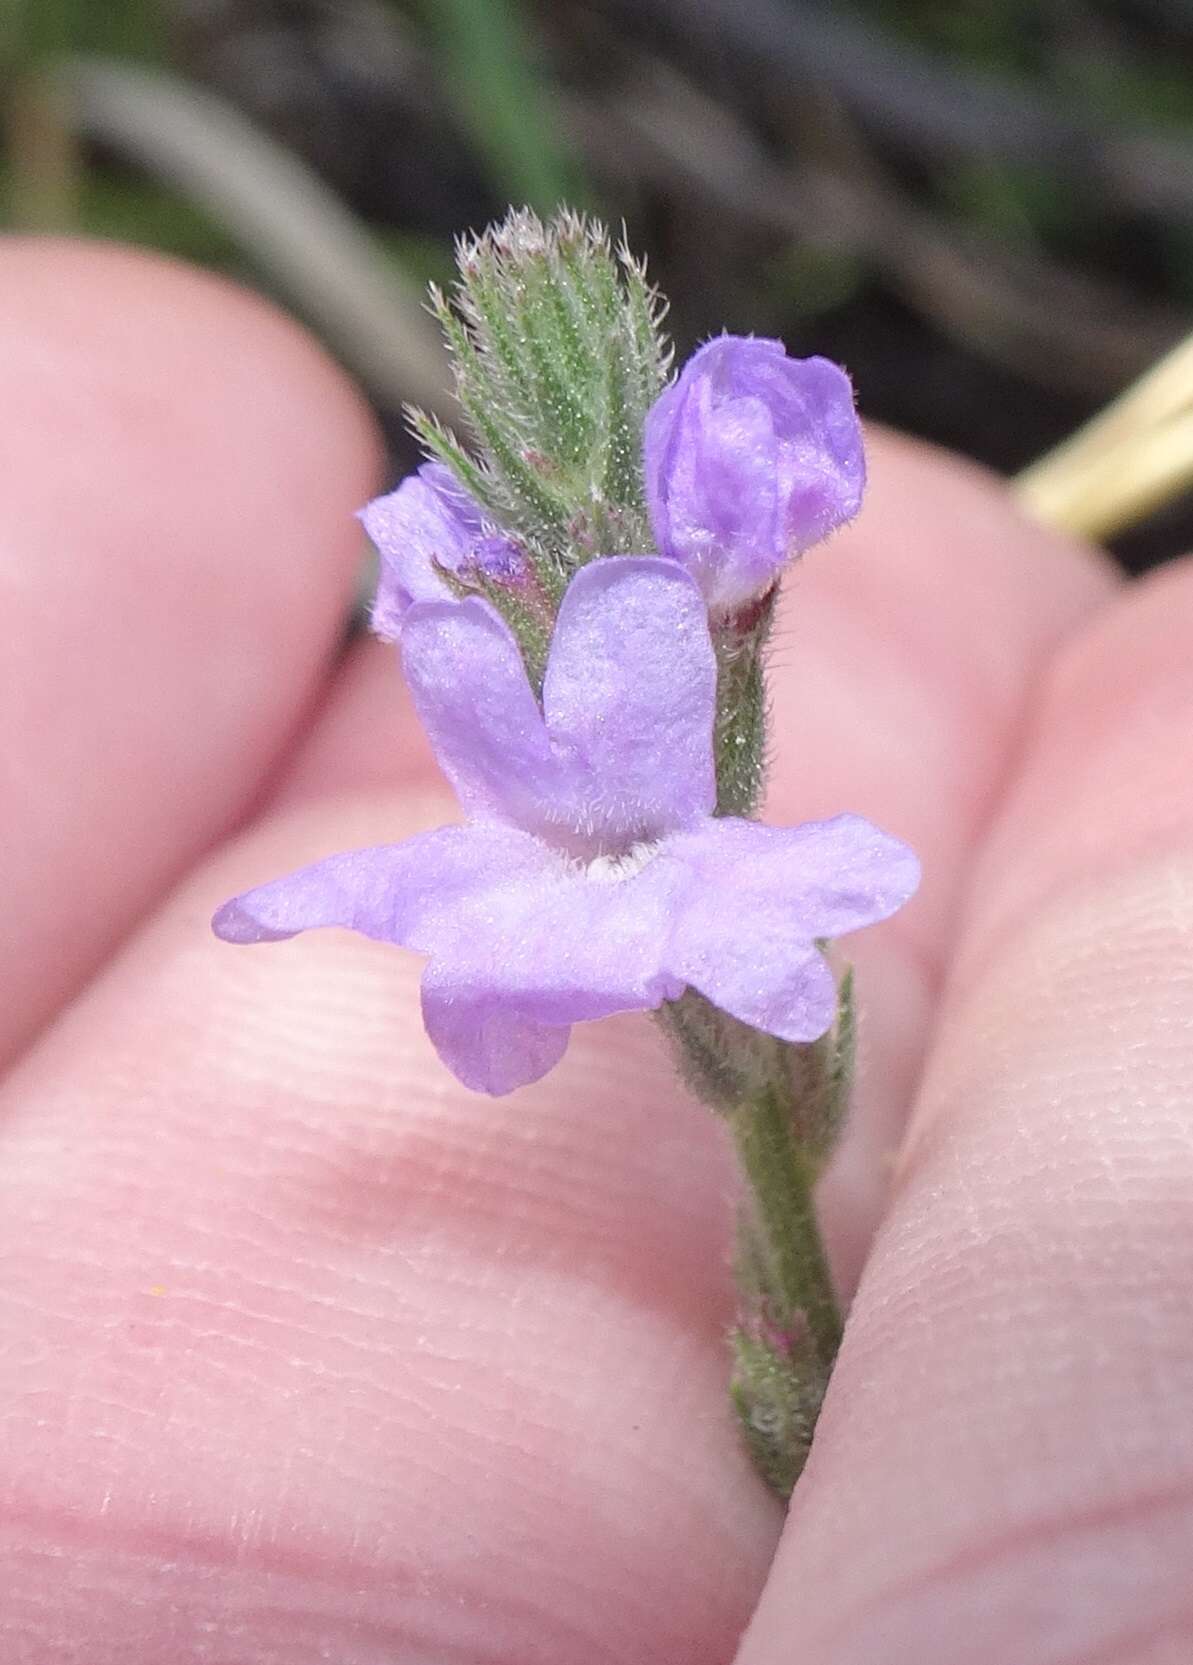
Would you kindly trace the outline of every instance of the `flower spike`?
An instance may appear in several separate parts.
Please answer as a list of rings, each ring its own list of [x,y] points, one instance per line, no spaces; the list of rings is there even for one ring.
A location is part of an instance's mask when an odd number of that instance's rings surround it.
[[[825,952],[833,941],[891,916],[917,889],[920,866],[910,848],[854,813],[783,829],[755,820],[766,754],[766,644],[777,583],[786,564],[858,512],[866,472],[849,378],[825,359],[791,360],[779,342],[723,335],[702,346],[671,384],[662,304],[631,255],[585,219],[567,213],[546,225],[524,210],[459,247],[460,285],[431,299],[449,344],[472,449],[427,417],[411,418],[429,456],[414,475],[360,512],[381,559],[372,627],[398,648],[409,689],[464,819],[402,843],[338,854],[224,902],[212,926],[230,944],[274,943],[315,927],[340,926],[423,955],[422,1020],[442,1061],[468,1089],[501,1096],[541,1079],[563,1059],[572,1025],[626,1012],[654,1011],[689,1086],[725,1119],[745,1175],[731,1389],[747,1448],[768,1484],[786,1495],[803,1463],[843,1327],[816,1222],[812,1191],[843,1125],[854,1067],[856,1020],[851,973],[837,978]]]

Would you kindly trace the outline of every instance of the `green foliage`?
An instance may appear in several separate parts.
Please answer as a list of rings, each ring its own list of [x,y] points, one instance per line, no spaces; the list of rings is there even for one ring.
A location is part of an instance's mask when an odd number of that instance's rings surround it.
[[[587,198],[578,164],[567,152],[559,136],[540,75],[533,61],[529,35],[516,0],[426,0],[425,8],[437,38],[443,66],[443,80],[487,167],[498,196],[525,202],[544,215],[553,212],[565,202],[584,202]]]
[[[87,234],[158,249],[175,257],[233,273],[243,273],[246,265],[234,241],[206,213],[176,192],[134,174],[96,168],[82,178],[78,208],[79,229]]]
[[[475,450],[420,411],[411,411],[412,427],[429,451],[451,468],[497,523],[522,540],[548,593],[558,597],[572,572],[595,556],[651,549],[644,499],[642,437],[646,412],[666,381],[670,352],[661,331],[661,306],[627,250],[613,250],[603,229],[570,212],[546,224],[525,209],[458,248],[459,281],[450,297],[432,288],[432,306],[451,349],[457,394]]]
[[[1008,0],[996,5],[958,5],[955,0],[857,0],[858,10],[892,32],[920,46],[953,53],[984,69],[1015,75],[1030,74],[1042,68],[1045,56],[1040,39],[1040,9],[1035,0]]]
[[[0,0],[0,61],[6,69],[23,68],[57,57],[87,52],[143,61],[158,61],[164,54],[166,29],[161,0],[19,0]]]
[[[454,271],[450,247],[438,238],[389,226],[374,224],[369,227],[379,251],[408,281],[424,291],[434,284],[442,287],[451,283]]]
[[[808,324],[857,299],[867,279],[867,265],[856,252],[846,247],[830,247],[814,242],[792,242],[763,267],[768,305],[772,308],[782,307],[786,315],[802,324]]]
[[[1140,57],[1134,60],[1122,50],[1098,55],[1075,56],[1065,64],[1064,89],[1098,117],[1111,122],[1172,128],[1186,134],[1193,125],[1193,81],[1187,62]]]
[[[1044,166],[1029,166],[990,159],[963,159],[935,170],[934,178],[942,202],[955,215],[1013,245],[1032,246],[1042,237],[1058,240],[1074,236],[1080,225],[1082,207],[1054,174]]]

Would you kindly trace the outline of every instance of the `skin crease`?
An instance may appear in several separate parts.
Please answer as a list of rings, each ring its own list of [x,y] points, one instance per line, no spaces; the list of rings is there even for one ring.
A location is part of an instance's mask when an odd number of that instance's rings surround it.
[[[786,1524],[743,1460],[723,1404],[732,1181],[719,1126],[684,1097],[646,1020],[581,1027],[563,1066],[539,1086],[497,1102],[468,1095],[439,1067],[418,1027],[415,958],[331,931],[267,950],[232,950],[207,935],[210,909],[231,892],[336,848],[405,836],[450,814],[389,654],[370,643],[329,660],[358,545],[348,514],[378,483],[375,441],[358,400],[296,329],[225,285],[140,256],[39,242],[0,253],[8,379],[0,446],[20,478],[0,503],[0,570],[6,605],[0,822],[6,839],[5,1006],[16,1011],[0,1115],[0,1657],[17,1665],[532,1665],[781,1664],[1169,1665],[1193,1649],[1191,1086],[1193,569],[1120,591],[1103,562],[1023,523],[995,483],[909,443],[874,435],[869,503],[856,527],[806,557],[788,585],[776,648],[774,821],[856,810],[918,846],[928,879],[906,914],[852,943],[868,1028],[858,1113],[823,1205],[842,1283],[852,1287],[877,1224],[811,1463]],[[166,521],[182,540],[182,569],[162,553]]]

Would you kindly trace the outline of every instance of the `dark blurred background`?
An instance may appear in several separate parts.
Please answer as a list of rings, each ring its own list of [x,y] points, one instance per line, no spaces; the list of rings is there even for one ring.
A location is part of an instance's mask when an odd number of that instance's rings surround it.
[[[781,336],[793,352],[823,351],[852,370],[864,412],[1013,472],[1062,439],[1193,327],[1193,1],[856,0],[835,6],[790,0],[3,0],[6,223],[31,228],[74,227],[165,249],[253,281],[301,313],[368,385],[392,437],[395,471],[413,459],[398,410],[402,396],[424,397],[437,372],[429,324],[413,300],[426,278],[450,279],[452,236],[525,201],[545,211],[566,198],[625,228],[671,303],[671,326],[681,352],[720,326]],[[1116,541],[1128,564],[1143,566],[1193,544],[1193,511],[1187,498]]]

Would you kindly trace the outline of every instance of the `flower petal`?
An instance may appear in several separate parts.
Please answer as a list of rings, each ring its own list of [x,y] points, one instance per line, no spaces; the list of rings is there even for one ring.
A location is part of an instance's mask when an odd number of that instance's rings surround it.
[[[677,382],[662,393],[648,414],[645,427],[644,468],[648,511],[659,550],[694,574],[713,613],[730,611],[769,588],[787,562],[857,513],[864,484],[864,452],[850,383],[843,371],[823,358],[790,359],[780,341],[723,335],[703,345],[685,365]]]
[[[703,600],[693,580],[676,563],[648,557],[612,557],[591,562],[573,577],[559,612],[542,694],[548,729],[578,795],[573,814],[598,838],[622,844],[653,838],[709,814],[716,797],[712,739],[717,673]]]
[[[669,840],[666,849],[692,866],[708,883],[719,883],[729,873],[735,894],[752,897],[799,925],[806,939],[833,938],[877,922],[894,913],[916,892],[921,870],[913,850],[858,815],[843,814],[828,820],[783,829],[735,818],[714,819],[690,835]]]
[[[469,529],[440,490],[440,477],[431,471],[436,467],[445,475],[441,465],[425,465],[391,492],[372,501],[358,515],[380,556],[378,583],[371,614],[372,629],[385,640],[397,640],[406,610],[416,601],[451,598],[451,593],[434,563],[456,570],[468,547]]]
[[[242,944],[283,940],[307,929],[341,925],[373,938],[430,953],[457,938],[459,913],[470,905],[483,911],[488,894],[540,870],[551,859],[537,841],[514,829],[497,826],[450,826],[392,845],[338,854],[227,901],[214,915],[213,930],[223,940]]]
[[[713,820],[696,832],[668,839],[664,850],[691,875],[686,903],[678,916],[667,958],[668,968],[734,1016],[793,1043],[814,1040],[831,1026],[836,1004],[835,980],[813,943],[818,939],[835,937],[888,917],[913,894],[919,879],[919,864],[910,849],[858,816],[843,815],[828,821],[783,830],[736,819]]]
[[[560,1061],[568,1044],[570,1025],[548,1027],[473,989],[459,987],[447,976],[429,968],[422,980],[422,1009],[425,1028],[442,1061],[467,1088],[498,1097],[541,1078]]]
[[[371,501],[358,515],[381,557],[378,584],[371,614],[372,629],[385,640],[398,640],[406,611],[417,601],[452,599],[452,592],[438,568],[457,573],[471,567],[501,580],[513,580],[523,569],[523,556],[516,543],[486,523],[481,509],[451,472],[439,462],[426,462],[392,492]]]
[[[796,1044],[814,1041],[829,1031],[837,1008],[836,982],[821,951],[784,934],[777,921],[760,916],[743,922],[731,941],[703,929],[691,941],[682,962],[684,980],[724,1011],[752,1027]]]
[[[502,828],[447,828],[404,843],[337,855],[227,902],[216,914],[212,927],[226,941],[245,943],[280,940],[312,927],[342,925],[371,937],[427,951],[456,946],[472,937],[469,902],[479,903],[483,914],[486,896],[517,880],[506,864],[506,838],[531,847],[534,861],[542,861],[541,847],[524,835]],[[438,970],[432,965],[423,973],[423,1015],[428,1034],[446,1064],[468,1088],[489,1093],[506,1093],[545,1074],[564,1053],[568,1026],[545,1028],[471,981],[461,985],[450,965]],[[500,939],[489,940],[491,954],[500,956]]]
[[[676,864],[658,860],[633,878],[594,878],[550,855],[538,867],[528,865],[503,885],[461,900],[452,920],[439,922],[433,951],[438,966],[449,972],[457,986],[482,990],[548,1024],[569,1023],[652,1006],[683,987],[663,971],[662,964],[677,897],[688,876]]]
[[[540,1077],[561,1054],[570,1024],[620,1012],[653,1008],[682,992],[683,982],[662,969],[677,896],[687,876],[676,864],[659,859],[631,878],[589,877],[584,869],[555,860],[487,894],[479,910],[466,903],[438,937],[434,961],[423,984],[427,1029],[448,1066],[469,1086],[496,1094]]]
[[[538,1078],[562,1055],[570,1023],[658,1005],[681,992],[683,984],[662,967],[677,895],[688,877],[682,867],[659,858],[629,878],[618,877],[616,866],[593,877],[526,833],[496,823],[449,827],[397,844],[338,855],[239,896],[221,907],[212,924],[218,936],[235,943],[277,941],[309,928],[339,924],[432,956],[423,981],[427,1030],[449,1067],[470,1087],[496,1094]]]
[[[489,605],[476,597],[458,601],[418,603],[410,609],[403,620],[401,643],[402,664],[416,706],[442,768],[467,812],[482,819],[505,821],[533,832],[543,825],[545,805],[553,804],[560,795],[561,774],[516,641],[507,625]]]

